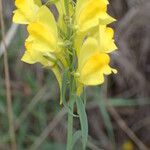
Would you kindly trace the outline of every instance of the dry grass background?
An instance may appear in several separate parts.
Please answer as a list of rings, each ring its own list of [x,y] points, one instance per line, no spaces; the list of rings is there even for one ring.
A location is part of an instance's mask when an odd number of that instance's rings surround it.
[[[110,0],[109,13],[115,17],[118,21],[111,25],[115,30],[115,37],[118,50],[112,54],[112,65],[118,68],[118,74],[108,78],[106,84],[100,87],[94,88],[87,88],[87,95],[88,101],[87,106],[87,110],[89,125],[89,141],[87,149],[94,150],[98,150],[102,149],[107,150],[112,150],[115,142],[116,148],[114,149],[122,150],[124,145],[128,145],[128,141],[132,141],[133,149],[150,149],[150,97],[150,29],[150,0]],[[5,24],[6,33],[5,40],[7,46],[10,74],[12,98],[17,145],[19,150],[36,149],[46,150],[50,149],[62,150],[66,139],[66,121],[65,110],[59,106],[58,86],[52,73],[43,69],[38,65],[31,66],[25,64],[20,61],[21,56],[24,50],[23,44],[26,34],[24,27],[13,25],[11,21],[12,11],[14,8],[13,1],[3,0],[3,16]],[[5,84],[3,57],[3,45],[0,43],[0,150],[9,150],[10,141],[8,129],[9,127],[8,123]],[[79,128],[79,123],[77,119],[75,122],[75,129]],[[77,145],[76,149],[81,150]],[[114,132],[111,131],[112,126]],[[127,150],[131,149],[123,149]]]

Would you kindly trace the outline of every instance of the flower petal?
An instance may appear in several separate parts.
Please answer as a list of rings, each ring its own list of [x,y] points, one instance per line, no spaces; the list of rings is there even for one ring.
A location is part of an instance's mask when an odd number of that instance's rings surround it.
[[[113,35],[114,37],[114,33],[113,29],[112,29],[108,27],[105,26],[107,25],[99,25],[99,36],[98,34],[99,38],[99,43],[100,51],[105,53],[109,53],[117,49],[117,48],[114,42]]]
[[[40,0],[16,0],[15,3],[15,4],[17,8],[14,12],[13,21],[13,22],[23,24],[28,24],[33,21],[34,21],[34,20],[39,9],[39,6],[41,6],[41,4]]]
[[[76,10],[76,23],[79,28],[80,31],[83,32],[87,31],[87,30],[96,26],[99,24],[99,19],[104,20],[105,20],[105,23],[110,23],[114,21],[114,19],[106,13],[107,9],[107,7],[108,1],[106,0],[91,0],[87,1],[83,0],[79,0],[77,3]]]
[[[86,62],[91,56],[92,55],[95,53],[99,52],[98,48],[98,44],[96,40],[97,39],[91,38],[87,38],[82,47],[78,53],[78,59],[79,71],[81,67],[82,68]]]
[[[53,15],[50,11],[46,6],[42,6],[39,10],[38,14],[37,15],[36,21],[32,22],[34,23],[29,24],[28,28],[29,36],[27,40],[28,42],[28,40],[33,41],[30,44],[33,50],[34,49],[35,49],[41,52],[59,52],[57,42],[60,42],[58,41],[57,26]]]

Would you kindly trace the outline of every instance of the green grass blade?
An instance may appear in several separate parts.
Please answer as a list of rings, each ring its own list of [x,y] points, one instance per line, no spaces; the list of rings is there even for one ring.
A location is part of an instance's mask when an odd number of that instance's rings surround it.
[[[111,121],[111,119],[108,112],[105,104],[103,100],[98,98],[96,99],[101,113],[103,118],[104,123],[108,134],[109,138],[115,147],[115,138],[113,128]]]
[[[78,140],[79,139],[82,137],[82,133],[81,130],[79,130],[75,132],[73,136],[73,148],[74,146]]]
[[[150,105],[150,103],[149,99],[142,99],[144,100],[140,103],[138,103],[138,101],[134,99],[130,99],[116,98],[109,98],[109,104],[115,107],[122,107],[129,106],[127,107],[139,106]]]

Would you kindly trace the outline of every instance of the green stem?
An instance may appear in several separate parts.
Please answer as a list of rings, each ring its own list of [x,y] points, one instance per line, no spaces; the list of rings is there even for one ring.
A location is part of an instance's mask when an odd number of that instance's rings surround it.
[[[68,113],[68,122],[67,137],[67,150],[72,150],[73,146],[73,114],[72,116],[73,113],[74,103],[72,98],[71,97],[69,104],[70,109],[71,113]]]
[[[71,15],[69,13],[69,0],[64,0],[64,2],[66,14],[67,16]]]
[[[72,113],[73,115],[74,103],[74,96],[73,96],[75,88],[74,78],[71,74],[70,77],[70,98],[68,104],[68,105],[70,109],[70,113],[68,113],[68,122],[67,137],[67,150],[72,150],[73,148],[73,117]],[[65,17],[67,18],[65,18],[67,29],[67,40],[71,41],[71,37],[72,31],[70,25],[71,27],[71,21],[70,21],[71,19],[69,9],[69,4],[70,0],[64,0],[65,12]],[[73,62],[74,57],[72,55],[73,50],[72,45],[72,44],[67,46],[68,51],[72,52],[71,53],[70,55],[69,53],[69,69],[71,73],[73,69],[73,64],[74,60]]]
[[[69,4],[70,0],[64,0],[65,10],[65,18],[66,16],[65,20],[66,18],[67,28],[67,36],[68,40],[70,40],[71,34],[71,27],[70,29],[71,21],[69,9]]]

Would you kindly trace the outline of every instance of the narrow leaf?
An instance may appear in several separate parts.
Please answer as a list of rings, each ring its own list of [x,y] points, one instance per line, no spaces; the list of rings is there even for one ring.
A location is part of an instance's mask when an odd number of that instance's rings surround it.
[[[135,106],[139,106],[150,105],[150,103],[149,99],[143,99],[141,103],[140,103],[135,99],[130,99],[116,98],[117,99],[113,98],[109,98],[109,104],[115,107],[126,107],[126,106],[130,107]]]
[[[73,147],[75,145],[77,141],[81,138],[82,134],[81,130],[79,130],[75,132],[73,136]]]
[[[88,122],[86,113],[85,106],[83,103],[82,99],[79,97],[78,97],[76,101],[77,107],[77,109],[79,116],[81,128],[82,137],[83,149],[85,150],[86,148],[86,146],[88,138]]]
[[[98,105],[102,115],[104,122],[108,135],[110,139],[114,145],[115,147],[115,138],[113,130],[113,128],[110,117],[105,104],[103,100],[101,99],[99,99],[97,98]]]

